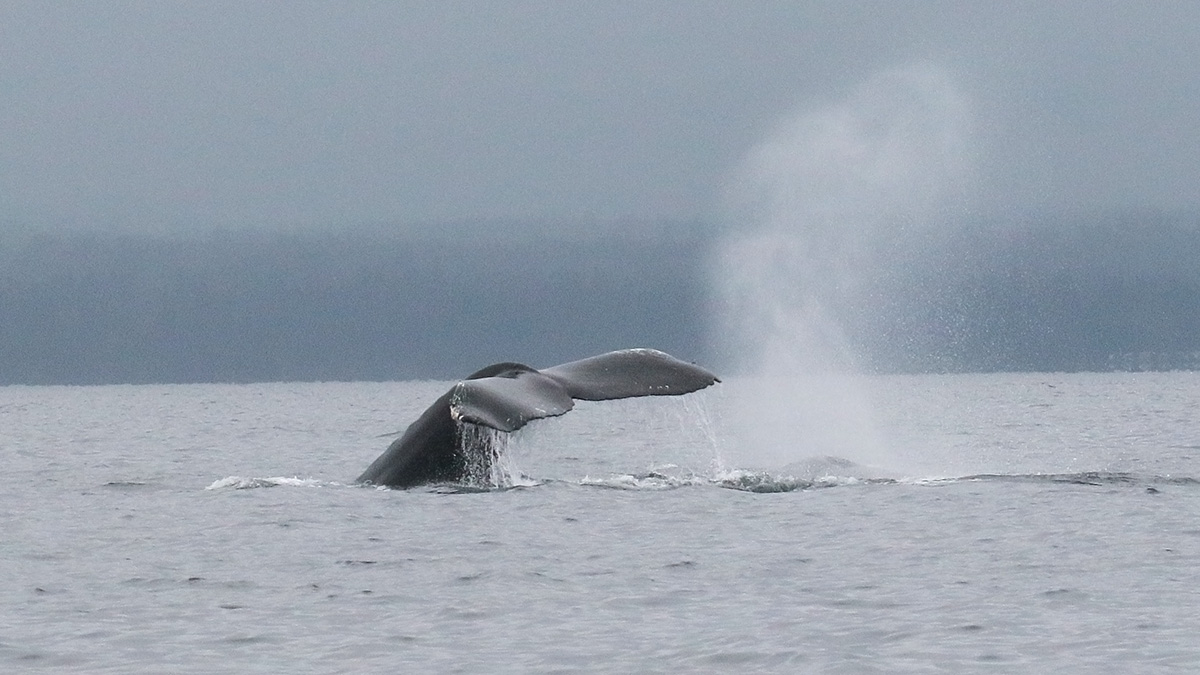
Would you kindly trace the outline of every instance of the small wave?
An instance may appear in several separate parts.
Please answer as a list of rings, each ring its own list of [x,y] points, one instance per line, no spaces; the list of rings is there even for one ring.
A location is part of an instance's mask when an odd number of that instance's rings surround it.
[[[695,485],[702,485],[711,483],[711,479],[702,476],[692,475],[670,475],[652,471],[640,474],[621,474],[600,478],[593,478],[587,475],[579,481],[580,485],[615,489],[634,490],[663,490]]]
[[[585,477],[578,483],[582,485],[629,490],[661,490],[692,486],[712,486],[754,493],[775,493],[818,488],[838,487],[868,483],[891,483],[897,481],[880,470],[861,465],[849,460],[831,456],[810,457],[773,470],[743,469],[728,469],[717,463],[700,472],[672,464],[657,466],[644,473],[611,475],[603,478]]]
[[[1113,485],[1142,486],[1167,485],[1200,485],[1200,479],[1194,477],[1150,474],[1142,474],[1127,472],[1087,471],[1083,472],[1002,474],[976,474],[958,478],[944,479],[938,482],[985,481],[1070,484],[1097,486]]]
[[[135,480],[115,480],[104,483],[101,487],[105,489],[128,492],[141,491],[146,491],[158,489],[162,486],[152,482]]]
[[[250,489],[282,486],[293,487],[320,487],[328,484],[316,479],[303,479],[296,477],[267,477],[263,478],[251,477],[231,476],[216,481],[209,485],[206,490],[231,489]]]
[[[810,488],[816,486],[813,480],[779,475],[764,471],[732,470],[714,481],[717,485],[726,488],[748,492],[761,493],[771,493],[788,492]]]
[[[1160,486],[1200,486],[1200,477],[1093,471],[1058,473],[976,474],[954,477],[898,478],[864,475],[795,476],[785,472],[730,470],[713,478],[712,482],[722,487],[750,492],[767,493],[858,485],[944,485],[967,482],[1003,482],[1045,484],[1065,484],[1087,486],[1125,486],[1143,488],[1150,492],[1157,492]]]
[[[766,493],[789,492],[799,490],[873,484],[895,483],[896,479],[888,472],[881,469],[860,464],[850,460],[834,456],[816,456],[803,459],[772,470],[733,469],[718,471],[712,482],[722,487],[749,492]]]
[[[832,474],[811,476],[796,476],[789,472],[779,473],[767,471],[730,470],[714,479],[714,483],[726,488],[758,493],[772,493],[821,488],[827,488],[871,484],[889,484],[897,482],[895,479],[870,476]]]
[[[621,474],[598,478],[586,476],[579,481],[579,485],[629,490],[666,490],[694,486],[712,486],[757,493],[775,493],[817,488],[835,487],[868,483],[895,482],[891,479],[863,478],[852,476],[839,476],[801,477],[764,471],[734,469],[717,471],[711,476],[694,474],[670,475],[654,471],[638,474]]]
[[[488,485],[484,486],[467,483],[434,483],[416,488],[439,494],[468,494],[502,492],[532,488],[541,486],[546,483],[524,476],[518,481],[514,481],[506,485]],[[392,490],[396,489],[386,486],[371,486],[379,490]]]

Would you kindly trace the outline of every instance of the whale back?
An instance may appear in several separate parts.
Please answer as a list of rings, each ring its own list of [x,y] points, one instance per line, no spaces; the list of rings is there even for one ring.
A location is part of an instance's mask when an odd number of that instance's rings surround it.
[[[451,392],[447,392],[438,399],[415,421],[357,478],[355,482],[392,487],[409,487],[420,483],[456,480],[465,470],[465,461],[458,449],[460,433],[451,415],[449,403]]]
[[[467,376],[464,380],[475,380],[490,377],[515,377],[518,373],[529,372],[538,372],[525,364],[513,362],[502,362],[487,366]]]

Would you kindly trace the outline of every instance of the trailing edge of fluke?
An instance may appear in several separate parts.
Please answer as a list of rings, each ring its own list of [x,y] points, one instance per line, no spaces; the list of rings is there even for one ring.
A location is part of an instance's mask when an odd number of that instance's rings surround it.
[[[438,399],[358,477],[356,482],[391,487],[406,487],[429,482],[461,482],[466,475],[469,462],[468,453],[479,449],[466,448],[461,423],[468,423],[504,432],[513,432],[532,420],[561,415],[574,408],[574,400],[596,401],[646,396],[673,396],[694,392],[720,381],[713,373],[660,351],[649,349],[629,349],[610,352],[540,370],[518,363],[498,363],[479,370],[458,383]]]

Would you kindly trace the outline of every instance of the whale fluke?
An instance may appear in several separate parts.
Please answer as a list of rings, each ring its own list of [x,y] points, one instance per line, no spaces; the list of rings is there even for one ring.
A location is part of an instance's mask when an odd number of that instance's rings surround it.
[[[449,403],[452,420],[467,422],[506,432],[515,431],[534,419],[560,415],[572,409],[574,404],[571,395],[554,379],[536,370],[521,370],[479,379],[469,379],[458,383],[451,389]]]
[[[520,363],[499,363],[479,370],[458,383],[436,401],[358,477],[357,482],[390,487],[407,487],[428,482],[464,480],[470,461],[467,452],[479,452],[480,448],[466,448],[462,426],[463,422],[504,432],[513,432],[534,419],[563,415],[574,407],[574,399],[594,401],[646,396],[683,395],[709,386],[720,380],[707,370],[653,349],[633,349],[610,352],[538,371]]]
[[[681,395],[707,387],[719,380],[714,374],[693,364],[682,361],[663,352],[651,349],[629,349],[611,352],[547,368],[541,372],[559,382],[574,399],[594,401],[646,396]]]

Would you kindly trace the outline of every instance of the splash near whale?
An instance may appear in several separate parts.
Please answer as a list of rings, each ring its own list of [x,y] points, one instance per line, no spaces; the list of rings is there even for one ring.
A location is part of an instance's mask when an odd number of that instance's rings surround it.
[[[675,396],[694,392],[720,381],[712,372],[654,349],[630,349],[611,352],[539,370],[520,363],[497,363],[473,373],[440,397],[356,479],[358,483],[399,488],[434,482],[461,482],[467,477],[488,471],[496,460],[496,440],[504,434],[518,430],[532,420],[562,415],[574,408],[574,400],[598,401],[646,396]]]

